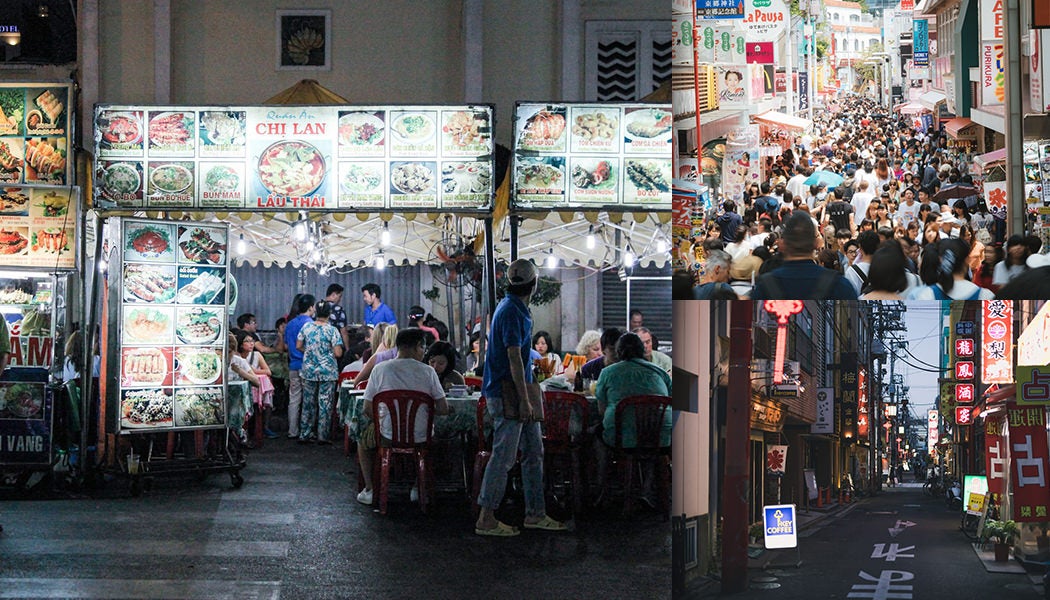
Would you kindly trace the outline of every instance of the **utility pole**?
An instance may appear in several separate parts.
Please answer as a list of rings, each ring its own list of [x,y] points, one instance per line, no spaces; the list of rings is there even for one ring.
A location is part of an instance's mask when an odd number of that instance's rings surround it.
[[[1021,70],[1021,37],[1020,0],[1008,0],[1003,3],[1005,68],[1005,101],[1006,149],[1008,214],[1007,219],[1007,235],[1019,234],[1023,235],[1025,231],[1025,209],[1023,204],[1025,180],[1023,158],[1023,94],[1026,93],[1022,85]]]
[[[730,306],[730,357],[726,413],[725,474],[722,500],[723,506],[722,565],[722,593],[737,593],[747,590],[747,538],[749,522],[748,511],[751,483],[749,477],[750,456],[751,378],[753,304],[749,301],[731,301]]]

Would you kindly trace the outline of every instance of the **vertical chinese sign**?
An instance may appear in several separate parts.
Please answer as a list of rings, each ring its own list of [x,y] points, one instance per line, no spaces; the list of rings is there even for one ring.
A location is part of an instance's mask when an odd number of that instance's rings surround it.
[[[1012,302],[1001,300],[983,301],[982,315],[981,364],[982,370],[981,381],[986,384],[1013,384],[1013,310]]]
[[[1047,465],[1050,454],[1048,450],[1045,410],[1043,406],[1029,407],[1008,403],[1007,416],[1009,427],[1010,459],[1011,478],[1013,490],[1013,520],[1027,522],[1047,520],[1047,506],[1050,502],[1050,490],[1047,486]]]
[[[927,448],[930,456],[935,456],[936,450],[936,446],[939,441],[939,412],[935,409],[929,409],[927,416],[927,424],[928,428],[927,435]]]
[[[858,406],[857,429],[858,440],[867,440],[869,433],[869,418],[866,370],[859,369],[857,375],[857,402]]]
[[[988,416],[984,421],[985,433],[985,458],[988,488],[997,506],[1001,506],[1001,497],[1005,490],[1005,460],[1003,430],[1003,415],[1001,413]]]
[[[843,353],[840,360],[840,375],[839,379],[842,410],[842,427],[843,437],[847,439],[854,438],[857,434],[858,403],[857,392],[857,355],[853,353]]]

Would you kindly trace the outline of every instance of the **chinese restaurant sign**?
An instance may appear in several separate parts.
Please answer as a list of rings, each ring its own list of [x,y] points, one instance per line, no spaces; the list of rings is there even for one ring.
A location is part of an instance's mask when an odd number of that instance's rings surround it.
[[[32,267],[54,269],[72,269],[76,267],[75,260],[76,226],[79,221],[77,212],[80,201],[80,187],[42,185],[29,185],[22,187],[0,187],[0,267]]]
[[[858,403],[857,392],[857,355],[853,353],[842,353],[840,360],[839,389],[841,395],[842,415],[842,431],[845,438],[854,438],[857,433]]]
[[[1000,504],[1000,497],[1004,490],[1006,453],[1004,451],[1005,442],[1002,435],[1003,415],[999,413],[987,417],[984,422],[985,428],[985,458],[986,472],[988,476],[988,490],[992,493],[997,504]]]
[[[95,170],[96,182],[94,197],[97,206],[155,209],[211,209],[273,211],[342,211],[392,209],[487,209],[493,193],[493,115],[491,106],[329,106],[147,107],[103,105],[96,108],[94,123]]]
[[[927,447],[930,456],[934,456],[936,452],[935,448],[939,440],[939,414],[937,409],[929,409],[927,416],[927,424],[928,428],[927,435]]]
[[[1048,450],[1045,411],[1044,407],[1023,407],[1009,403],[1007,407],[1007,417],[1009,425],[1010,464],[1013,493],[1014,520],[1027,522],[1048,520],[1047,507],[1050,502],[1050,490],[1047,485],[1047,465],[1050,454]]]
[[[120,428],[122,432],[220,427],[226,423],[226,338],[228,295],[228,226],[200,226],[183,223],[127,219],[122,222],[122,267],[120,273],[119,384]]]
[[[672,115],[670,104],[554,104],[518,103],[515,112],[514,136],[513,203],[519,209],[553,209],[571,207],[597,208],[607,206],[646,210],[671,209],[672,152]]]
[[[1013,382],[1012,362],[1013,342],[1012,302],[1001,300],[988,300],[982,302],[981,342],[982,358],[982,382],[986,384],[1008,384]]]
[[[866,384],[866,373],[865,369],[859,369],[857,375],[857,395],[858,407],[857,430],[858,439],[863,440],[867,439],[869,430],[869,421],[868,398]]]
[[[1035,367],[1029,366],[1019,366],[1016,370],[1016,400],[1018,405],[1027,406],[1037,405],[1042,406],[1050,404],[1050,366]]]

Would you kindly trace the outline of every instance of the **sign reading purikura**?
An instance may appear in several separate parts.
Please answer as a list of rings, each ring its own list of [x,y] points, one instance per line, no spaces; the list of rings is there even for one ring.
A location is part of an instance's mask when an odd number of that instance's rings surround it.
[[[145,107],[102,105],[95,109],[95,203],[101,207],[149,209],[217,209],[277,212],[300,210],[339,211],[390,209],[488,209],[493,195],[493,112],[491,106],[323,106]]]

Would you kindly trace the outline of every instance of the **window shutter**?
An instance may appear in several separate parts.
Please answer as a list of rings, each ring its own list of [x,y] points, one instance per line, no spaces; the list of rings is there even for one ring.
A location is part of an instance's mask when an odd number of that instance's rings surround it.
[[[654,90],[671,77],[671,32],[666,21],[588,21],[586,33],[586,99],[595,101],[626,102],[638,100]]]

